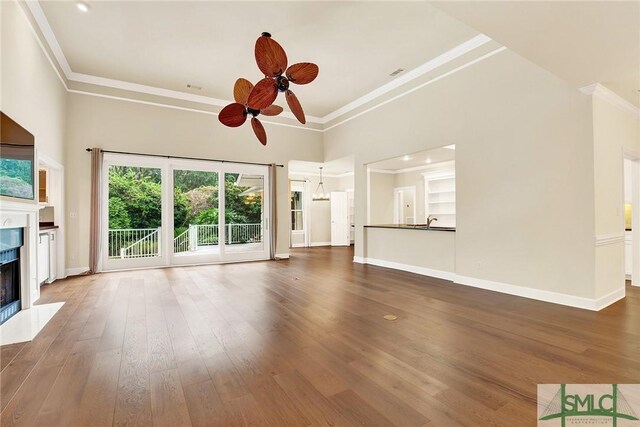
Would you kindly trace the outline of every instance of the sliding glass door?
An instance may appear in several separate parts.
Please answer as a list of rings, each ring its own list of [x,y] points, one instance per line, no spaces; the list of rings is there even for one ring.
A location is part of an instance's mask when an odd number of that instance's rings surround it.
[[[103,169],[103,247],[102,268],[106,270],[269,259],[268,207],[268,166],[106,154]]]
[[[103,212],[102,267],[106,270],[161,266],[167,263],[166,230],[167,199],[164,188],[167,180],[166,168],[161,159],[123,155],[105,155],[103,163],[102,187]]]

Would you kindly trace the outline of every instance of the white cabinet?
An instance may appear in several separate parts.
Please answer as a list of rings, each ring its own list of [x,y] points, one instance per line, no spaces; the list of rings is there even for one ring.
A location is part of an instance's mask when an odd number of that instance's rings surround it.
[[[52,230],[49,234],[49,273],[48,282],[50,283],[54,281],[57,277],[57,262],[58,264],[57,255],[57,244],[58,244],[57,240],[58,234],[56,230]]]
[[[57,230],[42,231],[38,237],[38,284],[53,282],[57,276]]]
[[[625,273],[628,279],[630,279],[632,275],[633,265],[633,256],[632,231],[626,231],[625,234]]]
[[[48,281],[50,272],[49,273],[50,259],[50,236],[49,232],[39,233],[38,240],[38,267],[37,271],[38,283],[41,284]]]

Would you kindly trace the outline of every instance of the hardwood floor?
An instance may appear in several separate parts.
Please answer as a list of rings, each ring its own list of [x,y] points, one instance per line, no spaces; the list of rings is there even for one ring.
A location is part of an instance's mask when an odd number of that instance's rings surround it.
[[[600,312],[596,313],[455,285],[445,281],[377,267],[352,264],[352,251],[348,248],[295,250],[291,260],[285,261],[122,272],[72,278],[44,287],[40,303],[67,302],[33,342],[0,347],[0,419],[2,426],[213,425],[306,426],[310,425],[483,426],[535,426],[537,383],[638,383],[640,376],[640,289],[628,287],[627,298]],[[384,321],[386,313],[398,316],[398,321]]]

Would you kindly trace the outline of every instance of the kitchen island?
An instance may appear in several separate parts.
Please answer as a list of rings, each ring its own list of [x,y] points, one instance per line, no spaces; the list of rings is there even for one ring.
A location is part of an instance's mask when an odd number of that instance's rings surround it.
[[[354,259],[358,262],[407,271],[448,280],[453,280],[455,275],[455,227],[443,227],[409,224],[375,224],[364,226],[364,244],[363,257]]]

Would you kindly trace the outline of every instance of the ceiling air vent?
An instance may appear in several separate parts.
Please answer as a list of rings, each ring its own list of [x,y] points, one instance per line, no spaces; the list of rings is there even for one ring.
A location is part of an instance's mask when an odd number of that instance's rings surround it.
[[[197,90],[201,90],[202,88],[203,87],[191,84],[187,84],[187,88]]]
[[[403,68],[399,68],[397,69],[390,74],[389,76],[394,77],[403,72],[404,70]]]

